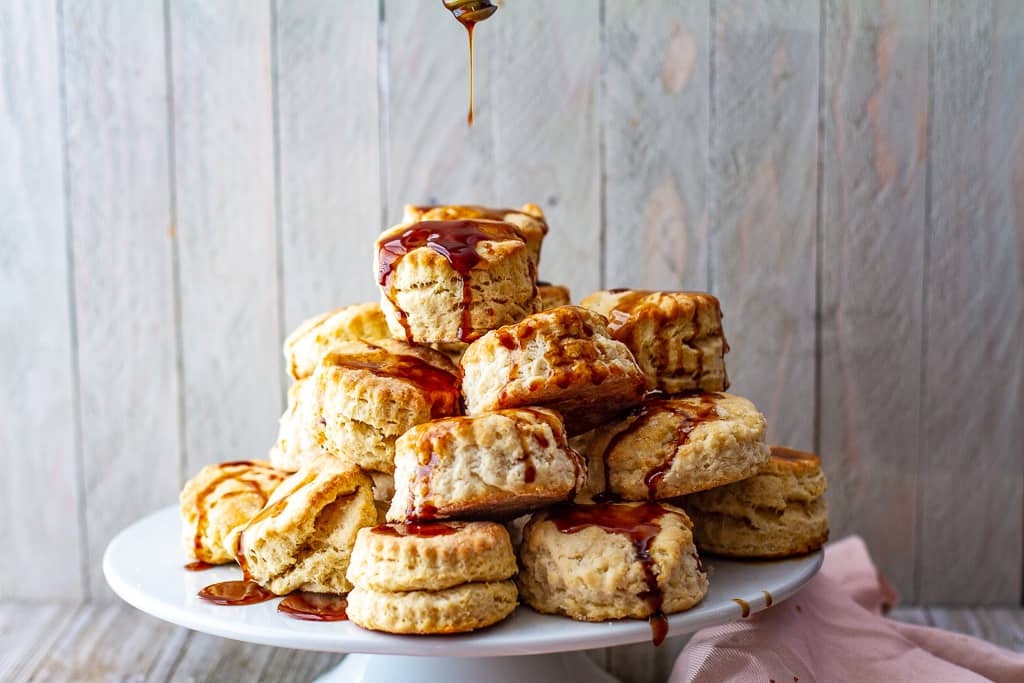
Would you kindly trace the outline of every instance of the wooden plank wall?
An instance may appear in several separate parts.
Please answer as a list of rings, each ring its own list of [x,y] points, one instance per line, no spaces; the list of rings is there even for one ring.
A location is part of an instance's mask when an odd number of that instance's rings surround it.
[[[600,286],[711,289],[724,302],[734,391],[750,396],[768,414],[772,439],[821,451],[830,480],[834,536],[860,532],[906,600],[933,603],[1019,603],[1024,525],[1024,83],[1024,5],[1008,0],[815,1],[511,0],[477,32],[477,125],[466,128],[466,34],[435,2],[320,2],[15,0],[0,7],[0,145],[7,161],[0,170],[0,413],[0,505],[12,561],[0,565],[0,597],[107,597],[99,566],[102,549],[120,526],[173,499],[182,479],[212,460],[261,456],[272,441],[286,386],[279,350],[280,337],[313,312],[373,297],[370,239],[411,201],[538,202],[551,217],[541,276],[569,284],[577,298]],[[636,673],[635,658],[611,655],[607,665]]]

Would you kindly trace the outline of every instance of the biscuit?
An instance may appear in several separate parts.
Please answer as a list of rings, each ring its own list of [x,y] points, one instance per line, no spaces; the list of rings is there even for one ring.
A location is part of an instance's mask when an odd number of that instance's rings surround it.
[[[310,376],[321,358],[339,342],[391,338],[383,311],[378,303],[365,303],[341,308],[321,314],[304,321],[285,340],[283,350],[289,373],[295,380]]]
[[[382,297],[380,302],[393,336],[417,343],[470,342],[491,329],[517,321],[540,309],[540,301],[535,283],[535,270],[526,245],[513,225],[504,221],[474,220],[428,221],[398,225],[386,231],[377,239],[375,265]]]
[[[603,426],[572,442],[588,460],[588,484],[584,493],[592,495],[605,490],[625,500],[651,500],[672,498],[730,483],[753,475],[769,459],[769,450],[765,442],[766,419],[749,400],[735,395],[718,392],[686,395],[668,399],[649,399],[634,414]]]
[[[349,595],[347,613],[350,620],[362,628],[400,634],[446,634],[470,631],[495,624],[512,614],[517,604],[517,591],[514,581],[467,583],[439,591],[383,592],[357,586]]]
[[[280,485],[263,508],[243,529],[238,540],[237,557],[245,575],[276,594],[281,595],[297,590],[325,593],[343,593],[352,588],[345,575],[359,528],[376,525],[377,514],[373,498],[371,480],[355,466],[327,454],[310,462]]]
[[[268,454],[270,462],[275,468],[294,473],[310,460],[324,453],[318,427],[320,413],[316,398],[315,384],[307,377],[294,382],[288,392],[288,406],[279,421],[278,439]]]
[[[753,558],[772,558],[806,553],[820,548],[828,539],[829,528],[827,504],[824,495],[828,485],[817,456],[773,445],[771,459],[753,476],[738,482],[685,497],[682,502],[693,519],[695,540],[701,551],[725,556]]]
[[[314,401],[319,410],[319,417],[314,428],[324,449],[363,468],[391,474],[394,470],[394,443],[399,436],[415,425],[434,419],[458,414],[460,408],[457,369],[445,355],[435,350],[395,340],[378,340],[372,343],[346,341],[323,358],[312,376]]]
[[[571,305],[571,297],[569,287],[538,281],[538,293],[541,300],[541,310],[548,310],[559,307]]]
[[[695,292],[665,292],[627,289],[595,292],[582,300],[581,304],[609,318],[609,335],[628,346],[645,376],[648,389],[674,394],[692,390],[723,391],[729,386],[723,355],[729,350],[723,331],[721,309],[718,299],[710,294]]]
[[[518,570],[508,531],[502,525],[492,522],[470,522],[453,521],[447,522],[384,525],[359,530],[347,574],[349,581],[356,586],[376,591],[444,590],[464,583],[503,581],[515,575]]]
[[[198,474],[188,481],[179,496],[183,543],[188,554],[197,560],[211,564],[229,563],[235,560],[235,545],[242,528],[257,514],[277,487],[287,478],[288,474],[272,467],[270,463],[259,461],[236,461],[206,466]]]
[[[408,223],[431,220],[481,219],[502,221],[514,225],[519,235],[526,243],[535,274],[539,263],[542,242],[548,231],[548,226],[542,210],[536,204],[525,204],[518,209],[510,209],[487,207],[476,205],[442,205],[422,206],[406,205],[404,209],[403,223]]]
[[[523,601],[539,612],[566,615],[578,620],[595,621],[624,618],[658,617],[688,609],[701,601],[707,590],[707,579],[693,543],[691,522],[683,511],[669,504],[645,502],[592,505],[558,506],[536,514],[526,527],[519,554],[521,570],[517,581]]]
[[[560,417],[553,411],[540,408],[520,408],[438,420],[413,427],[396,441],[395,495],[387,516],[390,521],[460,518],[510,518],[535,509],[571,498],[584,484],[586,466],[579,454],[569,448]]]
[[[518,323],[493,330],[470,345],[460,361],[463,375],[463,391],[468,414],[524,406],[543,406],[559,411],[569,434],[582,433],[640,403],[645,389],[644,377],[626,346],[608,336],[606,318],[581,307],[565,306],[535,314]]]

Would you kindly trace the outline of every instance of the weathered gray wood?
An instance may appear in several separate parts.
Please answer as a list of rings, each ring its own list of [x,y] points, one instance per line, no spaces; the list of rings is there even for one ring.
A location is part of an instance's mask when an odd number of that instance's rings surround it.
[[[274,222],[274,194],[270,7],[243,1],[210,3],[188,0],[170,2],[170,27],[173,74],[175,162],[176,234],[180,256],[181,306],[187,458],[187,475],[210,462],[263,456],[272,443],[282,405],[277,255]]]
[[[493,105],[492,88],[523,87],[497,75],[510,56],[497,53],[497,22],[505,20],[506,5],[497,15],[476,28],[476,124],[471,128],[466,125],[468,102],[468,49],[465,29],[438,3],[385,0],[384,92],[385,120],[383,159],[387,223],[399,221],[404,203],[472,203],[495,204],[498,200],[494,163],[494,132],[504,117]]]
[[[714,30],[715,58],[712,109],[711,275],[712,289],[721,299],[731,351],[727,361],[734,391],[753,400],[767,417],[770,440],[808,449],[813,443],[815,350],[815,241],[819,35],[819,5],[813,1],[748,3],[728,0],[718,3]]]
[[[272,681],[283,683],[291,682],[298,683],[306,683],[314,680],[318,675],[340,663],[344,655],[295,650],[280,648],[274,648],[258,680]]]
[[[54,596],[77,598],[83,594],[80,486],[75,442],[77,386],[72,294],[69,281],[71,258],[66,229],[59,62],[60,51],[58,19],[54,4],[21,0],[0,4],[0,146],[4,160],[0,168],[0,322],[0,461],[4,473],[0,480],[0,516],[7,559],[0,564],[0,597],[40,598]]]
[[[176,657],[185,640],[186,631],[138,611],[122,603],[108,604],[93,603],[79,608],[53,643],[44,649],[44,656],[33,671],[31,680],[40,682],[51,681],[93,681],[98,682],[132,680],[157,680],[160,672],[154,669],[162,659]]]
[[[894,620],[907,623],[925,626],[929,626],[934,625],[931,617],[927,609],[923,607],[895,607],[887,616]]]
[[[709,61],[708,2],[679,3],[668,0],[645,2],[640,12],[634,3],[608,2],[605,27],[607,60],[603,105],[605,197],[605,286],[702,290],[708,288],[708,219]]]
[[[50,646],[77,611],[76,606],[51,602],[5,601],[0,601],[0,649],[0,680],[7,681],[25,680],[45,656]]]
[[[920,473],[920,525],[917,564],[920,602],[947,601],[963,604],[1018,603],[1021,596],[1024,440],[1024,347],[1019,336],[1024,324],[1024,140],[1024,5],[1013,2],[940,3],[932,9],[933,99],[929,163],[931,190],[927,255],[925,264],[924,359]],[[984,580],[978,580],[978,566],[984,566]]]
[[[64,3],[63,28],[67,109],[67,144],[69,200],[75,259],[75,282],[82,417],[82,449],[88,541],[86,566],[92,595],[109,595],[100,568],[104,546],[127,522],[175,499],[180,468],[177,362],[173,283],[164,42],[153,38],[164,34],[163,6],[157,1],[129,5],[75,0]]]
[[[927,610],[935,627],[973,636],[1019,652],[1024,652],[1024,614],[1020,608],[938,608],[932,607]]]
[[[830,2],[826,5],[824,120],[821,238],[821,355],[819,448],[829,480],[830,523],[836,538],[853,532],[864,536],[882,573],[896,586],[905,602],[915,601],[914,558],[917,511],[917,457],[920,411],[922,265],[924,249],[928,106],[928,3],[923,0],[891,4]]]
[[[495,62],[491,76],[493,111],[481,110],[480,125],[493,125],[494,147],[493,169],[499,202],[504,205],[532,202],[542,206],[552,228],[545,240],[540,270],[541,277],[568,285],[576,300],[600,287],[601,233],[598,89],[600,68],[600,27],[598,3],[571,3],[554,6],[544,0],[518,0],[506,4],[493,18],[492,25],[482,24],[478,32],[479,53],[491,52]]]
[[[276,2],[276,65],[281,248],[285,332],[311,315],[344,304],[378,298],[371,267],[372,241],[381,228],[381,213],[378,118],[378,4],[373,2],[325,3],[314,0]]]
[[[247,681],[261,680],[260,673],[264,671],[274,651],[271,647],[229,640],[206,634],[196,632],[191,634],[180,652],[177,664],[166,680],[184,683],[202,683],[208,681],[212,683],[228,680]]]

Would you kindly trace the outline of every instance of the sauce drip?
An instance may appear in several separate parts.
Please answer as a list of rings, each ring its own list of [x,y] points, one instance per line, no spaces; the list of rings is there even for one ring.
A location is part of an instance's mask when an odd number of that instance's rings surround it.
[[[439,523],[408,522],[400,524],[380,525],[373,528],[373,533],[397,537],[413,536],[425,538],[447,535],[456,533],[458,529],[447,524]]]
[[[453,15],[467,30],[469,45],[469,72],[470,76],[469,97],[469,109],[467,117],[467,124],[472,127],[474,120],[474,107],[473,103],[474,81],[474,28],[477,23],[487,19],[497,10],[497,6],[488,0],[443,0],[444,6],[451,11]]]
[[[380,244],[378,251],[378,283],[396,311],[405,330],[407,341],[412,341],[406,314],[397,303],[391,291],[391,278],[400,260],[409,252],[419,248],[427,248],[444,257],[455,271],[461,276],[463,288],[459,341],[471,341],[479,335],[474,332],[471,322],[472,289],[468,272],[481,261],[476,249],[478,242],[500,240],[522,240],[515,226],[504,222],[473,219],[439,221],[421,221],[413,224]]]
[[[602,455],[606,492],[610,487],[609,468],[608,457],[622,441],[643,428],[660,415],[671,414],[680,419],[675,436],[675,449],[686,443],[691,433],[700,425],[720,418],[713,400],[721,395],[716,393],[700,393],[677,399],[656,399],[646,401],[632,423],[613,437],[608,443]],[[649,470],[644,477],[644,482],[648,490],[648,500],[656,500],[658,485],[673,463],[673,457],[669,458]]]
[[[650,622],[653,644],[659,646],[667,635],[668,623],[662,609],[664,596],[658,581],[651,552],[651,544],[661,529],[658,520],[670,512],[657,503],[647,502],[636,505],[621,505],[609,504],[570,506],[556,506],[550,510],[548,517],[561,533],[576,533],[590,527],[597,527],[609,533],[616,533],[625,536],[632,543],[636,557],[643,569],[647,588],[639,597],[646,601],[651,610]]]
[[[276,598],[275,594],[250,580],[235,580],[212,584],[199,591],[198,596],[202,599],[217,605],[234,606],[254,604],[267,601]]]
[[[773,598],[769,591],[765,590],[761,592],[765,595],[765,606],[768,607],[772,606],[773,602]]]
[[[733,598],[732,601],[739,605],[741,609],[741,617],[746,618],[750,616],[750,605],[745,600],[738,598]]]
[[[453,415],[458,412],[460,394],[458,377],[452,373],[437,367],[415,356],[393,354],[382,349],[364,354],[338,355],[331,356],[327,362],[338,367],[366,370],[378,376],[394,377],[412,382],[421,390],[431,396],[431,415],[432,419]]]
[[[200,561],[194,561],[188,563],[184,565],[184,569],[191,572],[204,571],[213,568],[215,565]]]
[[[283,613],[292,618],[309,621],[319,621],[323,622],[347,620],[347,600],[345,595],[312,593],[312,592],[299,591],[291,594],[286,597],[278,604],[277,611]]]

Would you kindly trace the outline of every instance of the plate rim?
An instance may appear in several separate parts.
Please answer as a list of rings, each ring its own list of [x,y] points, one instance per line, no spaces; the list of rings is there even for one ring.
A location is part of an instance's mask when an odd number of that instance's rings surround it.
[[[103,574],[110,588],[123,600],[137,609],[165,621],[196,631],[244,642],[323,652],[428,656],[469,657],[558,653],[646,642],[650,642],[650,627],[646,620],[629,619],[603,622],[580,622],[561,616],[539,614],[521,603],[513,616],[523,615],[527,623],[551,619],[573,626],[568,635],[515,645],[488,641],[491,628],[465,634],[443,635],[399,635],[367,631],[347,622],[313,623],[323,634],[313,634],[299,630],[278,631],[236,620],[216,618],[164,600],[133,584],[114,563],[115,553],[132,541],[132,535],[150,525],[168,523],[171,516],[178,522],[178,506],[169,505],[139,519],[120,531],[107,545],[102,560]],[[668,637],[689,634],[706,627],[724,624],[741,617],[742,607],[731,600],[697,612],[691,610],[669,615]],[[822,549],[811,554],[780,561],[793,564],[796,569],[770,591],[773,607],[779,605],[800,590],[820,569],[825,554]],[[741,596],[749,605],[749,615],[768,609],[766,596]],[[721,558],[709,558],[708,562],[728,562],[738,564],[768,564],[761,561],[740,562]],[[358,630],[355,637],[337,631],[345,625]],[[254,606],[222,608],[226,610],[244,610]],[[504,621],[506,628],[515,626]]]

